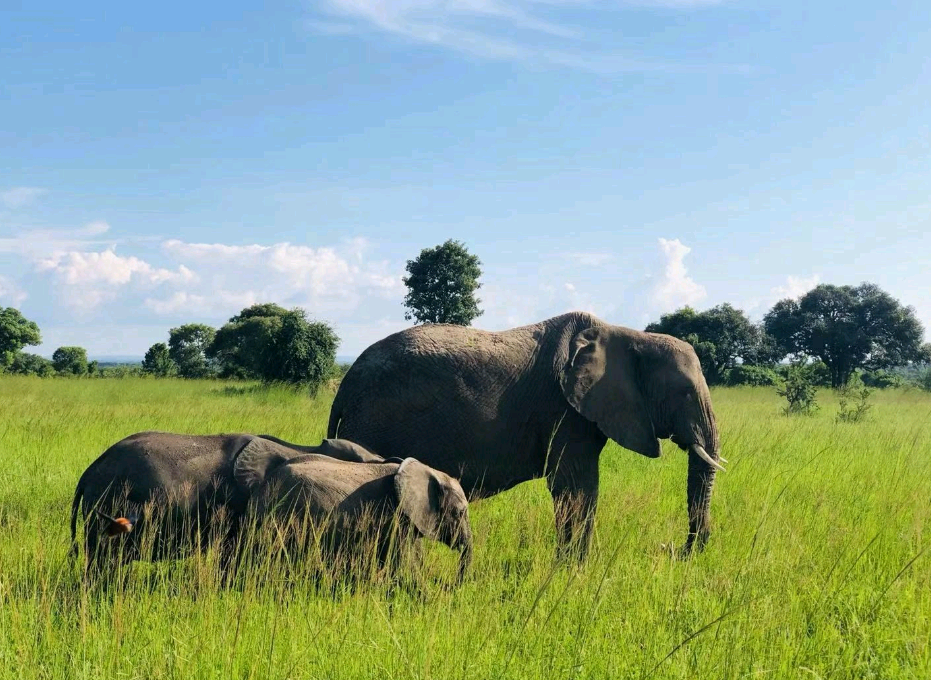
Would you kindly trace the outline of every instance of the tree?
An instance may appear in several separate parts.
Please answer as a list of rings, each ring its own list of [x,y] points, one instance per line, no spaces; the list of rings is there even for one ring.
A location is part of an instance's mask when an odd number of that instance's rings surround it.
[[[187,324],[170,330],[169,343],[169,356],[176,365],[180,376],[186,378],[203,378],[211,376],[214,372],[214,365],[206,355],[206,350],[211,346],[216,334],[215,328],[202,324]]]
[[[19,352],[15,354],[12,364],[7,368],[10,373],[22,375],[34,375],[42,377],[47,377],[54,374],[54,368],[52,362],[46,358],[35,354],[23,352]]]
[[[649,324],[645,330],[649,332],[664,333],[685,340],[691,344],[699,357],[706,380],[710,384],[724,383],[727,371],[740,364],[769,366],[782,358],[774,340],[766,335],[760,326],[752,323],[743,311],[725,303],[700,313],[688,306],[661,317],[660,321]]]
[[[39,328],[37,324],[28,320],[16,309],[12,307],[0,308],[0,371],[4,370],[13,363],[17,353],[26,346],[41,344],[41,337]]]
[[[84,348],[75,346],[64,346],[55,350],[52,357],[53,366],[57,373],[64,375],[85,375],[88,370],[87,352]]]
[[[902,306],[900,302],[874,284],[864,283],[856,287],[821,284],[796,300],[786,299],[777,302],[764,319],[765,329],[787,354],[819,358],[829,369],[832,387],[838,388],[846,384],[854,371],[860,368],[874,370],[922,360],[927,354],[922,345],[923,329],[913,308]]]
[[[155,343],[147,350],[142,363],[142,372],[158,377],[167,377],[175,373],[177,369],[175,363],[171,358],[168,346],[164,343]]]
[[[482,273],[478,256],[471,255],[463,244],[454,240],[448,240],[441,245],[431,249],[423,249],[417,258],[407,262],[406,270],[410,275],[402,279],[409,290],[404,301],[406,309],[405,318],[418,324],[427,323],[447,323],[467,326],[484,312],[478,306],[480,300],[475,297],[475,292],[481,285],[478,281]]]
[[[309,386],[312,392],[316,392],[320,385],[333,373],[339,338],[330,326],[323,322],[311,322],[306,319],[306,313],[301,309],[294,309],[281,317],[281,322],[266,352],[264,366],[263,380],[267,382],[280,381],[295,384],[303,384]]]
[[[207,356],[219,364],[221,378],[262,379],[267,372],[268,349],[281,328],[283,319],[291,312],[274,303],[264,303],[250,306],[231,318],[228,323],[218,330],[214,339],[207,351]]]

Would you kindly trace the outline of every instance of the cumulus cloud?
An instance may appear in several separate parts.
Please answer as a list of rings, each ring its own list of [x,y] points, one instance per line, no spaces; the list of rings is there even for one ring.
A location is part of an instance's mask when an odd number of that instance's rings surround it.
[[[0,191],[0,204],[7,208],[15,210],[25,207],[33,203],[40,197],[46,193],[46,189],[35,187],[15,187]]]
[[[395,35],[412,42],[428,44],[487,59],[527,62],[598,72],[613,73],[629,71],[672,71],[693,70],[696,66],[639,59],[594,46],[582,29],[569,24],[559,16],[570,10],[590,21],[598,20],[602,13],[621,10],[620,5],[606,5],[595,0],[431,0],[408,0],[388,2],[384,0],[318,0],[315,5],[325,18],[316,17],[307,23],[308,28],[316,32],[334,35],[345,35],[373,30]],[[632,0],[621,5],[661,6],[683,9],[719,4],[721,0]],[[714,65],[697,65],[702,70],[722,68]],[[740,70],[744,67],[725,66],[725,70]]]
[[[183,265],[174,270],[156,267],[141,259],[133,256],[123,257],[109,249],[99,252],[84,252],[78,251],[60,252],[36,262],[36,271],[50,273],[59,284],[61,289],[71,304],[84,309],[89,309],[115,297],[119,289],[131,285],[147,288],[167,284],[189,284],[198,280],[193,271]]]
[[[69,251],[83,251],[104,245],[115,245],[115,240],[98,238],[110,232],[110,225],[103,221],[93,221],[83,226],[70,229],[35,229],[23,231],[11,237],[0,238],[0,253],[10,253],[22,255],[32,259],[47,257],[53,254]]]
[[[605,252],[577,252],[568,254],[568,258],[579,265],[589,267],[601,267],[615,259],[614,254]]]
[[[12,281],[8,278],[0,275],[0,301],[6,301],[10,306],[17,307],[27,298],[27,294],[22,290]]]
[[[654,284],[652,295],[653,301],[664,311],[671,311],[682,306],[695,304],[706,297],[706,289],[689,276],[684,261],[691,249],[678,239],[669,240],[664,238],[658,239],[663,258],[662,275]]]
[[[800,297],[817,286],[820,281],[820,277],[817,273],[809,277],[802,277],[788,276],[784,285],[776,286],[771,289],[772,296],[777,300],[788,298],[796,298]]]

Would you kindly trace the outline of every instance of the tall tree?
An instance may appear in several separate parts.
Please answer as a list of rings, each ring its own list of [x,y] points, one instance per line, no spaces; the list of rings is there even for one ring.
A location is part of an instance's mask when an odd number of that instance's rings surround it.
[[[40,330],[37,324],[25,318],[16,308],[0,308],[0,372],[12,365],[16,356],[25,346],[41,344]]]
[[[170,330],[169,337],[169,356],[177,366],[179,375],[185,378],[203,378],[208,377],[214,373],[214,364],[206,357],[206,351],[211,345],[215,337],[216,332],[214,328],[203,324],[187,324]]]
[[[923,328],[913,308],[904,306],[897,300],[874,284],[864,283],[856,287],[821,284],[796,300],[786,299],[777,302],[764,319],[764,325],[786,353],[820,358],[830,370],[832,387],[844,386],[857,368],[880,369],[924,359],[926,351],[922,346]]]
[[[147,350],[142,363],[142,368],[143,372],[158,377],[166,377],[171,375],[176,372],[177,366],[171,358],[168,346],[164,343],[155,343]]]
[[[766,365],[774,363],[782,358],[774,341],[765,334],[760,326],[752,323],[743,311],[725,303],[700,313],[688,306],[662,316],[659,321],[649,324],[645,330],[649,332],[665,333],[685,340],[692,344],[700,360],[705,377],[709,384],[723,383],[727,371],[740,363],[752,365]]]
[[[88,371],[87,351],[82,347],[70,346],[64,346],[55,350],[52,357],[52,362],[55,369],[59,374],[66,375],[85,375]]]
[[[474,294],[481,286],[478,280],[482,274],[481,263],[478,257],[469,253],[464,244],[454,240],[448,240],[441,245],[422,250],[416,259],[407,261],[406,269],[409,274],[403,280],[408,289],[404,302],[406,309],[405,318],[418,324],[429,323],[446,323],[467,326],[484,311],[478,308],[479,301]]]
[[[265,354],[263,380],[270,382],[278,381],[308,386],[313,393],[333,373],[339,338],[329,325],[320,321],[308,321],[305,310],[297,308],[288,312],[281,318],[281,322]]]
[[[274,303],[264,303],[250,306],[231,318],[225,325],[218,330],[212,344],[207,350],[207,356],[217,361],[219,365],[221,378],[262,379],[267,372],[268,350],[281,327],[283,319],[291,312]]]

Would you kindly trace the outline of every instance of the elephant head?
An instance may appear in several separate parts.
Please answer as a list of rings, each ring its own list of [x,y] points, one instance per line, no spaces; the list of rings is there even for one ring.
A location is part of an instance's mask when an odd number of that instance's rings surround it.
[[[699,549],[703,547],[709,534],[710,500],[716,469],[723,469],[718,462],[719,438],[708,389],[696,354],[690,344],[666,335],[641,332],[606,324],[593,326],[576,334],[569,343],[567,359],[560,376],[562,390],[570,405],[583,416],[597,425],[603,434],[626,448],[648,457],[658,457],[661,451],[658,439],[669,438],[689,454],[687,492],[689,534],[683,551],[689,553],[697,541]]]
[[[460,551],[459,580],[463,577],[472,559],[472,537],[466,496],[458,481],[446,474],[425,465],[413,458],[405,458],[394,476],[399,509],[420,533]]]

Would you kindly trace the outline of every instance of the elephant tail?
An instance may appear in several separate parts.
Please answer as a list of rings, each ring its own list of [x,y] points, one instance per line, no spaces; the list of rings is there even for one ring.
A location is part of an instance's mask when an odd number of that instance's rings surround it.
[[[338,438],[339,425],[342,418],[343,407],[342,402],[342,391],[337,391],[334,401],[332,405],[329,417],[327,432],[327,439],[334,439]]]

